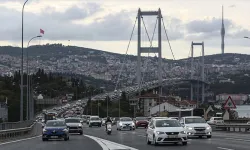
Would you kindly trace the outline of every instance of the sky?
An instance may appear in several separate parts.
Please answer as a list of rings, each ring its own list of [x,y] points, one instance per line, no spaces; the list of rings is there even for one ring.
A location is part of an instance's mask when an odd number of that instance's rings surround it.
[[[205,48],[205,55],[208,55],[221,53],[221,39],[220,32],[221,28],[222,4],[224,7],[224,21],[226,33],[225,38],[225,53],[237,53],[250,54],[250,39],[244,39],[243,36],[250,36],[250,20],[249,16],[250,12],[249,8],[250,4],[250,0],[29,0],[24,7],[24,47],[27,47],[27,43],[31,38],[40,34],[40,29],[44,29],[45,33],[42,38],[32,40],[30,45],[61,43],[67,45],[92,48],[116,53],[137,55],[137,29],[138,25],[135,22],[139,7],[143,11],[156,11],[160,8],[162,13],[163,19],[173,52],[176,59],[186,58],[190,56],[191,42],[204,42]],[[1,22],[0,35],[0,46],[21,46],[21,32],[22,6],[26,0],[0,0],[0,18]],[[153,35],[154,28],[156,24],[156,16],[143,16],[145,26],[141,26],[141,32],[142,46],[149,47],[150,43],[148,38],[153,39],[152,45],[157,46],[158,31]],[[165,33],[164,27],[162,24],[162,57],[169,59],[173,59]],[[195,46],[194,51],[195,56],[201,56],[201,46]],[[131,34],[132,38],[129,47],[127,49],[130,40]],[[135,28],[133,34],[132,33],[134,24]],[[154,56],[155,54],[149,55]]]

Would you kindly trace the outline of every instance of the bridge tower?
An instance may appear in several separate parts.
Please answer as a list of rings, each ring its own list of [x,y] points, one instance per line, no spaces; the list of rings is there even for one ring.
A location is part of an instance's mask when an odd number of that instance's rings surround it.
[[[158,55],[158,72],[159,94],[162,95],[162,45],[161,32],[162,16],[160,8],[159,7],[158,11],[141,11],[141,9],[139,8],[137,17],[138,21],[138,36],[137,61],[137,72],[136,74],[137,78],[137,82],[140,87],[142,74],[141,67],[141,54],[144,53],[157,53]],[[158,46],[156,47],[141,47],[141,21],[143,16],[157,16],[158,20]]]
[[[195,80],[194,75],[194,49],[193,51],[194,47],[195,46],[202,46],[202,61],[201,65],[202,65],[201,71],[202,89],[202,103],[204,103],[205,97],[205,82],[204,67],[204,42],[198,43],[196,43],[192,42],[191,45],[191,94],[190,92],[191,96],[191,100],[195,99],[194,98],[193,91],[194,87],[193,86],[192,80]],[[197,79],[200,80],[200,78]]]

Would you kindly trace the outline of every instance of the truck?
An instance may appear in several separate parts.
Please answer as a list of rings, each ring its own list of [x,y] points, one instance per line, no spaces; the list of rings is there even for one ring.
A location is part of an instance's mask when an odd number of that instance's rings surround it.
[[[56,120],[57,113],[55,112],[45,112],[44,115],[44,123],[47,124],[45,123],[49,120]]]

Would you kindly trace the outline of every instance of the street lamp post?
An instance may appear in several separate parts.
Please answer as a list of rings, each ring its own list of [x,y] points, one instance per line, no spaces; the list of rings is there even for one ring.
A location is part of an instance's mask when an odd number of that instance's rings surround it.
[[[22,14],[22,43],[21,58],[21,87],[20,102],[20,121],[23,121],[23,20],[24,8],[26,4],[28,1],[29,0],[26,0],[24,4],[23,3]]]
[[[98,100],[98,117],[99,115],[99,98]]]
[[[27,82],[26,86],[27,84],[27,94],[26,98],[27,96],[26,109],[26,120],[28,120],[32,117],[30,117],[31,111],[31,105],[29,105],[30,101],[29,103],[29,62],[28,51],[29,45],[30,43],[33,39],[42,37],[43,36],[39,35],[37,36],[36,36],[30,39],[27,46],[26,54],[27,56],[25,57],[27,57],[26,61],[26,65],[27,79],[26,84]],[[30,114],[29,112],[30,110]]]
[[[122,93],[121,95],[121,92],[123,91],[119,91],[118,95],[119,93],[119,119],[120,117],[120,102]]]
[[[108,104],[109,106],[108,100],[109,102],[109,96],[106,97],[107,103],[107,118],[108,116],[109,111],[108,108],[109,110]]]

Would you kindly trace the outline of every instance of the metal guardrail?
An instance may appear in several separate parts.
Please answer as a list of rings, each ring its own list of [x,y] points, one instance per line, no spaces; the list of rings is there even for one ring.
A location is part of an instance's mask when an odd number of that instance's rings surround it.
[[[10,122],[0,123],[0,131],[3,130],[15,129],[20,128],[24,128],[29,126],[32,125],[33,121],[34,120],[27,120],[29,121],[17,122]]]
[[[3,140],[16,137],[21,136],[30,132],[33,128],[35,124],[36,123],[32,121],[32,124],[30,126],[21,128],[12,129],[4,130],[0,130],[0,140]]]
[[[250,128],[250,124],[216,124],[216,128],[219,129],[221,129],[225,131],[231,131],[232,128],[235,133],[236,129],[240,129],[237,131],[241,132],[243,128],[245,132],[248,132]]]

